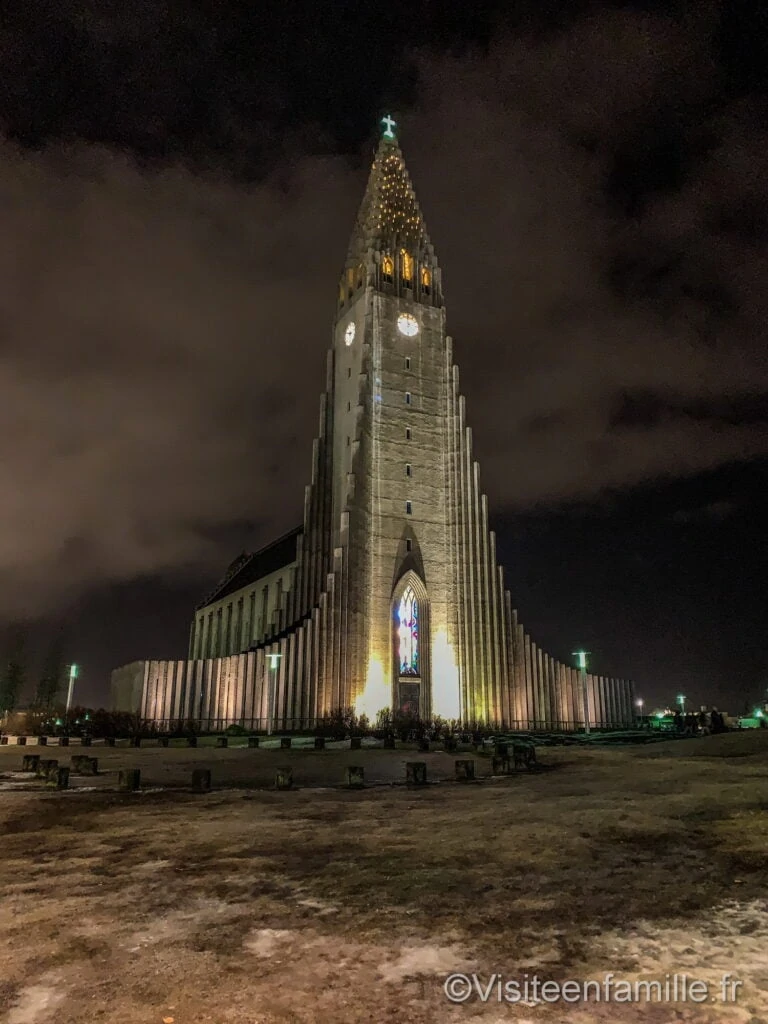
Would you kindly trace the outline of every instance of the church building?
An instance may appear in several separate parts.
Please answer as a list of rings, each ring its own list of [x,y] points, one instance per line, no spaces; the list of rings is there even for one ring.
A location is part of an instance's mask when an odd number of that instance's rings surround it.
[[[512,603],[489,522],[451,338],[447,333],[442,274],[397,139],[395,121],[386,117],[338,287],[326,376],[301,525],[261,550],[238,558],[194,612],[187,659],[135,662],[112,673],[114,708],[135,711],[160,725],[195,719],[216,730],[235,723],[272,732],[306,728],[336,709],[351,707],[373,719],[381,709],[519,729],[569,729],[626,725],[633,721],[632,683],[584,673],[547,655],[527,634]]]

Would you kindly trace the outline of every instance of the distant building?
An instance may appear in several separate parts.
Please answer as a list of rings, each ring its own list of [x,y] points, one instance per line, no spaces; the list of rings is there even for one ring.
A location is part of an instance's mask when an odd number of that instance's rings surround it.
[[[531,729],[576,728],[584,723],[583,688],[576,669],[555,660],[533,642],[518,620],[497,556],[472,444],[451,338],[447,335],[441,271],[394,132],[394,122],[387,117],[339,283],[318,435],[313,447],[311,481],[305,492],[303,525],[258,552],[240,556],[195,612],[186,661],[139,661],[113,673],[114,705],[157,721],[201,719],[220,727],[233,723],[283,729],[306,727],[340,706],[373,716],[381,709]],[[631,682],[588,675],[588,718],[592,727],[632,724],[635,716]]]

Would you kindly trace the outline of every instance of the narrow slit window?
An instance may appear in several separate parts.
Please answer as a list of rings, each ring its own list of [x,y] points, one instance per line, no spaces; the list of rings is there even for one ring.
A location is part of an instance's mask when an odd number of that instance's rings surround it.
[[[348,379],[351,378],[351,367],[348,367],[347,374]]]
[[[412,287],[414,262],[413,258],[405,249],[401,249],[401,270],[403,282],[406,287]]]
[[[351,402],[348,402],[347,405],[347,411],[350,412],[351,410]]]
[[[406,391],[405,396],[405,403],[409,405],[411,404],[411,393]]]
[[[411,477],[412,475],[412,469],[411,464],[406,464],[405,469],[405,473],[407,477]]]
[[[412,543],[411,539],[406,539],[406,552],[411,552],[412,548]]]
[[[406,428],[406,440],[411,440],[411,428]]]
[[[405,357],[405,368],[406,370],[410,370],[411,366],[411,358],[409,357]]]
[[[409,499],[407,502],[406,500],[406,514],[411,516],[412,512],[412,503]]]

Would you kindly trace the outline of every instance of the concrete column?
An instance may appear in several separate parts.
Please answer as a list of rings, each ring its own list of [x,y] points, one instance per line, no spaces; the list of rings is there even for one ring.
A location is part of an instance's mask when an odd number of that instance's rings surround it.
[[[535,676],[534,665],[535,657],[532,643],[528,634],[524,632],[524,647],[525,663],[526,685],[526,699],[527,721],[520,726],[525,730],[533,728],[535,719]]]
[[[559,703],[560,699],[559,694],[560,691],[556,660],[550,655],[548,657],[548,664],[550,683],[550,724],[553,729],[561,729],[560,722],[561,717]]]
[[[515,625],[514,630],[515,641],[514,652],[514,671],[515,689],[514,720],[518,729],[525,727],[523,723],[528,719],[528,684],[526,668],[525,637],[523,626],[517,622],[517,613],[513,612]]]

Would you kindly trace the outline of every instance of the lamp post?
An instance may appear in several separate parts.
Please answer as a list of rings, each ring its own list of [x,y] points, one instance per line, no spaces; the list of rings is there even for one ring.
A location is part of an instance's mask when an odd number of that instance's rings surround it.
[[[73,698],[75,681],[78,674],[78,666],[74,663],[70,665],[69,680],[66,707],[66,713],[65,718],[68,716],[72,703]]]
[[[583,708],[584,730],[586,734],[590,733],[587,680],[587,656],[588,652],[582,650],[573,653],[577,660],[577,666],[580,672]]]
[[[684,694],[679,694],[676,701],[680,704],[681,714],[685,714],[685,704],[686,698]]]
[[[279,664],[279,659],[283,656],[279,653],[271,653],[267,656],[269,659],[268,684],[268,712],[267,735],[271,735],[273,731],[276,679],[277,671]]]

